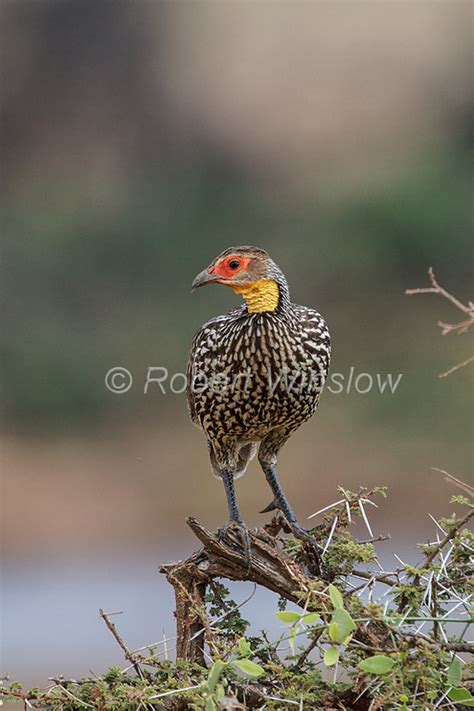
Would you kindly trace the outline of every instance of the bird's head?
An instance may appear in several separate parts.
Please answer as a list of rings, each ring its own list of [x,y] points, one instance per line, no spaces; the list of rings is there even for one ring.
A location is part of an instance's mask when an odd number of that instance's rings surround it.
[[[282,295],[282,291],[287,292],[286,281],[281,271],[266,251],[260,248],[249,246],[227,248],[213,260],[209,266],[197,275],[192,284],[192,289],[211,283],[216,283],[228,286],[245,298],[249,312],[252,313],[276,310]]]

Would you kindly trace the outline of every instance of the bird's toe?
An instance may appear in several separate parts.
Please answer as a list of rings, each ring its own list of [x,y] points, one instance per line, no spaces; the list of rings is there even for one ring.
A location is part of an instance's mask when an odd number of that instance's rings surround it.
[[[321,555],[320,550],[321,546],[320,545],[310,531],[296,524],[292,524],[291,528],[293,535],[304,543],[307,551],[309,553],[317,573],[321,574],[322,570]]]
[[[218,530],[218,536],[219,540],[224,540],[231,529],[235,529],[238,533],[241,541],[246,564],[246,572],[249,573],[251,565],[251,547],[249,531],[247,525],[242,521],[231,520],[224,523]]]
[[[268,513],[279,509],[279,507],[275,500],[272,500],[266,507],[259,511],[259,513]]]

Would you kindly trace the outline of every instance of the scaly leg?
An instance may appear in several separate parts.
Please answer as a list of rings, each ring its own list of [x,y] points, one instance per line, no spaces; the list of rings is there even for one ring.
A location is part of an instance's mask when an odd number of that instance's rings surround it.
[[[276,469],[276,465],[264,462],[260,462],[267,481],[273,491],[274,497],[274,501],[265,509],[270,510],[277,508],[281,510],[290,525],[298,527],[296,516],[293,510],[287,500],[280,485]]]
[[[226,471],[220,474],[223,481],[227,499],[229,514],[229,522],[219,529],[219,536],[224,537],[229,525],[235,524],[239,530],[246,559],[247,565],[247,572],[249,572],[251,564],[251,549],[249,533],[247,528],[241,517],[235,493],[234,478],[232,472]]]
[[[315,568],[319,574],[321,571],[321,558],[318,549],[318,544],[312,535],[305,529],[298,524],[295,513],[288,502],[283,492],[277,476],[276,465],[260,459],[261,466],[267,481],[271,488],[274,495],[274,500],[266,509],[267,511],[276,508],[280,509],[284,515],[294,535],[298,538],[309,544],[312,550],[315,561]]]

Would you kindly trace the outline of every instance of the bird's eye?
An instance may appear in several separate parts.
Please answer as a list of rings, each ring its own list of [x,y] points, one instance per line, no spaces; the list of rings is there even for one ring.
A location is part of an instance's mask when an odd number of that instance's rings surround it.
[[[229,261],[228,266],[231,270],[236,270],[239,266],[240,268],[240,261],[236,259],[233,259]]]

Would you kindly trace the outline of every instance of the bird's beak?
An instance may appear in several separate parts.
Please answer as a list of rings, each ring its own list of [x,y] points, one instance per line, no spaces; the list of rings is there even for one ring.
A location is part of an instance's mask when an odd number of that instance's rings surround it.
[[[205,269],[197,275],[192,284],[192,291],[199,287],[203,286],[210,283],[217,282],[220,278],[219,276],[213,273],[209,273],[208,269]]]

